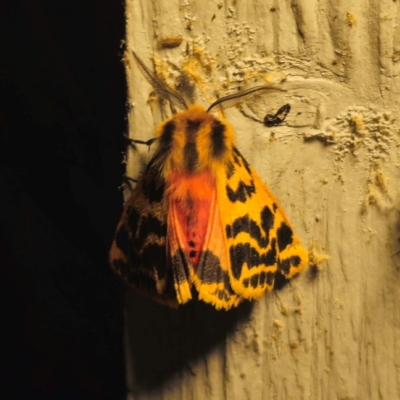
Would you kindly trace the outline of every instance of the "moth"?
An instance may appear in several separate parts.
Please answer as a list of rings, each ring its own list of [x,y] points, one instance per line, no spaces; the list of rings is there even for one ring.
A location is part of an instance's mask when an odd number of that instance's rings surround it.
[[[212,114],[211,109],[225,101],[265,89],[264,85],[218,99],[207,110],[199,105],[187,106],[183,96],[155,77],[138,56],[133,52],[140,68],[157,91],[174,105],[184,110],[176,113],[158,126],[155,137],[146,143],[156,146],[154,154],[125,205],[110,251],[110,261],[113,269],[140,292],[160,303],[175,307],[192,299],[197,290],[198,299],[211,304],[217,309],[229,309],[236,306],[244,299],[251,300],[261,298],[265,292],[273,289],[276,281],[280,279],[290,279],[304,269],[308,261],[307,251],[302,247],[278,201],[235,146],[235,137],[233,128],[227,121]]]

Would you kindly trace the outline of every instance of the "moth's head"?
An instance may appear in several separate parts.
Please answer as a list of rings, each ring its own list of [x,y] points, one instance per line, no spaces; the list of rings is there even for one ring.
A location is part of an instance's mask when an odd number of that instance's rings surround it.
[[[225,121],[214,116],[210,111],[215,107],[226,101],[240,98],[261,90],[283,90],[270,86],[263,85],[255,87],[222,97],[210,105],[207,110],[199,105],[188,106],[183,96],[153,74],[140,58],[132,51],[133,55],[146,78],[161,97],[169,101],[173,112],[173,116],[159,125],[156,135],[157,155],[152,161],[159,166],[166,179],[171,172],[184,173],[199,173],[209,168],[215,176],[230,166],[232,162],[234,143],[234,135],[232,127]],[[177,113],[176,109],[182,110]]]
[[[182,95],[177,91],[168,86],[168,85],[153,74],[132,49],[132,52],[140,68],[149,82],[160,96],[170,103],[174,113],[176,112],[175,107],[180,110],[190,110],[193,108],[188,106],[186,101]],[[269,85],[260,85],[232,94],[221,97],[210,105],[207,110],[208,113],[215,107],[227,101],[240,98],[262,90],[283,90]]]

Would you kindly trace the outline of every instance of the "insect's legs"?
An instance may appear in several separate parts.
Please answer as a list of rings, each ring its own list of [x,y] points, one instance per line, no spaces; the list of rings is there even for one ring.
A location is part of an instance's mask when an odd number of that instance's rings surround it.
[[[133,139],[128,139],[131,140],[133,143],[144,144],[148,146],[152,146],[150,145],[153,144],[156,139],[157,138],[154,138],[150,139],[146,141],[139,140]]]
[[[127,140],[128,146],[132,146],[136,151],[136,147],[135,144],[142,144],[147,145],[150,149],[150,147],[156,140],[156,138],[153,138],[146,141],[136,139],[132,139],[130,138],[126,135],[124,135],[126,142]]]
[[[133,190],[132,185],[132,183],[136,183],[135,184],[139,181],[138,180],[131,178],[125,175],[124,177],[123,175],[123,183],[127,185],[131,191]]]

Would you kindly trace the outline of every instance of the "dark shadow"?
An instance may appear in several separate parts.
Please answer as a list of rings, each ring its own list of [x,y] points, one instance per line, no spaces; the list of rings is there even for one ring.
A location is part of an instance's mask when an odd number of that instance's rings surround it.
[[[315,264],[310,264],[308,270],[308,276],[310,280],[314,280],[319,276],[320,272],[320,268]]]
[[[57,2],[46,0],[16,2],[4,0],[0,6],[0,278],[2,301],[3,341],[1,384],[5,397],[19,399],[125,399],[123,346],[122,285],[112,273],[108,263],[108,251],[122,207],[122,195],[118,189],[124,170],[122,160],[126,92],[121,43],[125,35],[124,3],[120,1],[100,0]]]
[[[282,274],[278,271],[275,273],[274,290],[281,290],[287,285],[290,280],[288,279]]]
[[[0,185],[2,192],[0,200],[0,292],[3,297],[2,320],[6,321],[2,330],[2,343],[6,345],[2,355],[2,362],[8,362],[7,369],[1,374],[2,384],[12,398],[69,399],[77,398],[98,399],[123,399],[125,390],[122,337],[123,318],[122,313],[123,302],[120,282],[112,273],[103,259],[100,242],[97,242],[98,263],[93,262],[93,254],[83,253],[71,243],[66,238],[39,209],[9,168],[3,168],[0,172]],[[96,240],[88,237],[88,248]]]
[[[175,310],[157,304],[152,301],[138,295],[129,293],[132,302],[126,306],[126,325],[128,334],[127,343],[129,358],[134,362],[134,375],[135,387],[139,390],[152,390],[162,386],[174,375],[186,369],[190,370],[190,363],[200,357],[204,357],[208,352],[217,346],[223,345],[228,334],[238,325],[248,320],[254,303],[246,301],[229,311],[217,310],[211,305],[195,299]]]

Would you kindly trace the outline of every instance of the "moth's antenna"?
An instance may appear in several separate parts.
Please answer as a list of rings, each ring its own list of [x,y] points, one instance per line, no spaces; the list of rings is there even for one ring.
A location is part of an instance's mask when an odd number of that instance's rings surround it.
[[[221,104],[223,102],[234,99],[242,97],[253,93],[258,91],[265,90],[271,90],[286,91],[283,89],[268,85],[262,85],[260,86],[256,86],[254,87],[240,92],[225,96],[217,100],[213,103],[211,104],[207,110],[207,112],[208,112],[217,105]]]
[[[189,109],[182,95],[171,88],[164,82],[159,79],[155,76],[153,74],[144,63],[133,50],[131,50],[135,59],[136,59],[141,70],[144,74],[146,78],[156,91],[164,98],[171,102],[172,104],[181,109]]]

